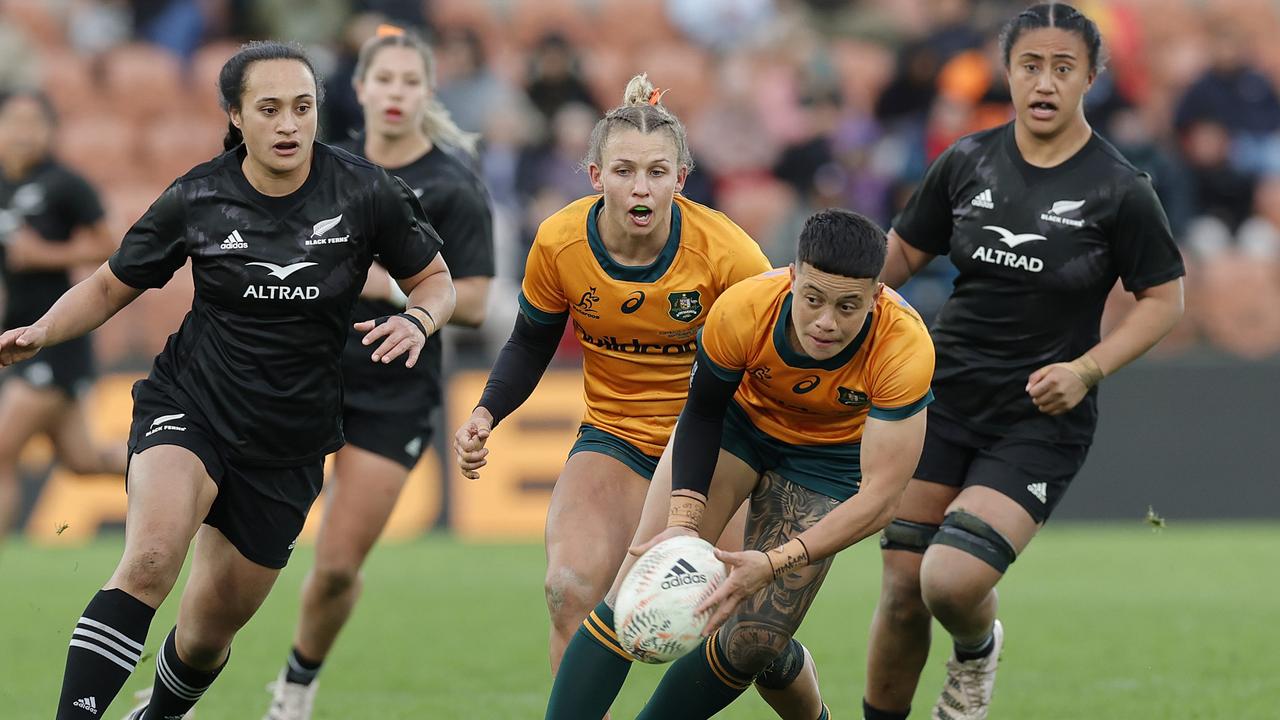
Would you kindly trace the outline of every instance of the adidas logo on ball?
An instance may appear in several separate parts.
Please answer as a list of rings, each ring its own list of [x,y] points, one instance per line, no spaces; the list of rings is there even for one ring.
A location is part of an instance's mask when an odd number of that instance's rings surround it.
[[[686,585],[699,584],[706,584],[708,580],[705,574],[699,573],[695,567],[682,558],[674,565],[664,578],[660,588],[665,589]]]

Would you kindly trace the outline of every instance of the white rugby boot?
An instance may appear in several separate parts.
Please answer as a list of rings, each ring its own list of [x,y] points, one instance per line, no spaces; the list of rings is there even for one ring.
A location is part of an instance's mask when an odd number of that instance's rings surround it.
[[[930,715],[931,720],[986,720],[994,690],[996,672],[1003,643],[1003,628],[1000,620],[995,620],[993,628],[993,646],[990,654],[983,658],[961,662],[956,659],[954,652],[947,663],[947,675],[942,692]]]
[[[286,670],[282,669],[276,681],[269,684],[266,689],[274,695],[268,711],[262,720],[310,720],[313,706],[318,687],[318,680],[308,685],[289,682],[286,678]]]

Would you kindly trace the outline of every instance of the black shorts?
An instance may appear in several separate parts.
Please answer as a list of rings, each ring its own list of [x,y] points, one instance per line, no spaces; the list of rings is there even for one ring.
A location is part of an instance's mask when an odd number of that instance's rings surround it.
[[[418,411],[407,413],[372,412],[348,407],[343,412],[343,430],[346,443],[394,461],[410,471],[429,447],[433,434],[433,429],[428,412]]]
[[[1017,502],[1039,523],[1046,521],[1087,458],[1089,445],[1053,442],[1013,437],[1004,437],[975,432],[948,418],[942,416],[930,407],[923,450],[914,478],[955,487],[983,486],[994,489]]]
[[[71,399],[78,399],[91,387],[95,376],[92,343],[89,337],[79,337],[41,350],[36,356],[12,366],[10,377],[16,377],[38,389],[58,389]]]
[[[279,569],[286,565],[312,505],[323,485],[323,460],[295,467],[268,467],[256,466],[226,457],[219,442],[198,414],[190,411],[142,380],[133,386],[134,410],[128,445],[130,456],[159,445],[175,445],[190,451],[202,461],[206,471],[218,486],[218,493],[203,523],[216,528],[250,561],[266,567]]]

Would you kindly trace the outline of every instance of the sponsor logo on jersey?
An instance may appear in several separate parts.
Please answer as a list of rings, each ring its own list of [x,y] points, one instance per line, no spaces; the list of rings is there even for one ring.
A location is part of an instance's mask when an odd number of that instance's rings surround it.
[[[975,195],[969,203],[973,206],[988,209],[994,209],[994,203],[990,187]]]
[[[816,388],[820,383],[820,378],[816,375],[808,375],[793,386],[792,391],[797,394],[805,394],[810,392]]]
[[[1047,484],[1044,482],[1040,482],[1036,483],[1032,483],[1027,486],[1027,490],[1043,504],[1047,504]]]
[[[258,285],[250,284],[246,289],[242,297],[269,300],[313,300],[319,297],[320,291],[318,286]],[[317,265],[317,263],[305,261],[282,266],[269,262],[255,261],[246,263],[246,266],[254,266],[266,268],[268,272],[268,276],[284,280],[301,270]]]
[[[767,382],[772,379],[771,374],[771,367],[767,366],[760,366],[748,370],[752,377],[761,382]]]
[[[156,418],[150,423],[148,431],[145,433],[145,437],[149,437],[154,434],[161,431],[172,431],[185,432],[187,428],[185,426],[175,425],[172,423],[185,417],[185,413],[179,413],[175,414],[163,415]]]
[[[241,236],[238,229],[232,231],[222,242],[220,246],[220,250],[239,250],[248,249],[248,244]]]
[[[414,456],[416,457],[422,450],[423,441],[421,437],[415,437],[405,445],[404,450],[407,455]]]
[[[1082,227],[1086,222],[1081,219],[1062,217],[1081,209],[1085,205],[1085,200],[1060,200],[1053,203],[1049,211],[1040,215],[1040,220],[1073,227]]]
[[[643,291],[635,291],[630,294],[627,300],[622,303],[621,310],[623,314],[631,314],[637,311],[643,304],[646,296]]]
[[[837,390],[838,393],[837,400],[840,404],[855,408],[861,408],[869,405],[869,398],[865,393],[838,385]]]
[[[603,336],[597,337],[589,333],[579,324],[575,323],[582,341],[586,344],[590,344],[605,350],[627,354],[661,354],[666,355],[691,353],[697,350],[696,338],[680,343],[659,343],[643,342],[636,337],[629,340],[621,340],[616,336]]]
[[[706,574],[700,572],[685,559],[680,559],[664,577],[661,588],[665,589],[694,584],[706,584],[708,580]]]
[[[998,235],[998,240],[1011,248],[1015,248],[1020,245],[1029,242],[1041,240],[1048,240],[1045,236],[1033,233],[1014,233],[1003,227],[992,225],[987,225],[982,228],[991,231]]]
[[[696,291],[673,292],[668,295],[670,303],[669,316],[678,321],[687,323],[691,322],[702,313],[703,308],[700,302],[700,292]]]
[[[588,290],[583,293],[579,301],[572,307],[576,310],[587,317],[598,319],[600,318],[599,312],[594,309],[594,305],[600,301],[599,297],[594,286],[590,286]]]
[[[304,241],[304,246],[310,246],[345,243],[349,241],[349,235],[345,235],[336,237],[321,237],[331,230],[341,222],[343,215],[341,214],[335,217],[315,223],[310,239]]]

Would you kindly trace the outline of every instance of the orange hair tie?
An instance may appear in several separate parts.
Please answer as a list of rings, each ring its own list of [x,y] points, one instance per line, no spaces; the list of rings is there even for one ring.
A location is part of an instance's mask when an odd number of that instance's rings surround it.
[[[648,105],[655,106],[659,104],[664,91],[657,88],[655,88],[651,93],[648,99]]]
[[[399,36],[403,36],[405,32],[404,28],[389,24],[380,24],[376,30],[376,37]]]

